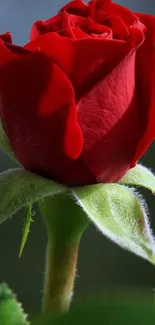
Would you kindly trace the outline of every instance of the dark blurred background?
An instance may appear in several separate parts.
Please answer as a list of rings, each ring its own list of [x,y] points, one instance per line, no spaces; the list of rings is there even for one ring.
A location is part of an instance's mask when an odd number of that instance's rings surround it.
[[[90,294],[104,291],[104,288],[128,288],[132,288],[138,290],[144,288],[151,291],[155,286],[155,268],[146,261],[128,252],[123,250],[105,238],[92,226],[86,232],[82,240],[79,255],[79,261],[75,292],[77,296]],[[39,311],[41,301],[44,269],[45,251],[47,239],[45,229],[41,217],[37,211],[34,217],[35,221],[32,225],[31,232],[22,257],[20,260],[18,257],[24,213],[24,209],[0,226],[0,282],[7,282],[12,289],[17,293],[19,299],[22,301],[27,312]],[[46,19],[56,13],[59,8],[68,1],[62,0],[0,0],[0,34],[6,31],[10,31],[13,35],[14,44],[23,44],[28,42],[30,27],[35,20]],[[117,2],[135,11],[155,14],[155,4],[154,0],[124,0]],[[155,171],[155,161],[154,159],[155,147],[154,143],[143,158],[142,163]],[[152,225],[155,232],[155,198],[148,192],[144,192],[150,211]],[[3,171],[16,165],[7,156],[0,152],[0,171]]]

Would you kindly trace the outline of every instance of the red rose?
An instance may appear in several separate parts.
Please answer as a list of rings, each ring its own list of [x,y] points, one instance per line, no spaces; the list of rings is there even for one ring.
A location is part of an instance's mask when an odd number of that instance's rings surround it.
[[[90,1],[88,5],[79,0],[69,2],[56,16],[46,21],[38,21],[33,25],[31,33],[31,41],[22,48],[9,44],[7,40],[1,36],[0,53],[0,92],[1,98],[0,113],[4,128],[10,140],[13,149],[20,163],[26,169],[57,181],[71,185],[78,185],[102,182],[113,182],[121,178],[129,168],[133,167],[138,159],[142,156],[155,136],[155,25],[155,19],[152,15],[134,14],[129,10],[108,0]]]

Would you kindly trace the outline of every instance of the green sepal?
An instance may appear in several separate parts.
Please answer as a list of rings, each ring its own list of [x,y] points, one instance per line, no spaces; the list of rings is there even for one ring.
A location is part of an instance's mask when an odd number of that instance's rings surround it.
[[[74,189],[73,193],[78,203],[83,209],[92,222],[97,226],[101,232],[113,241],[123,247],[155,264],[155,241],[150,228],[147,213],[146,205],[139,195],[132,189],[118,184],[100,184],[98,185],[87,186]]]
[[[149,169],[144,166],[137,164],[136,166],[128,171],[121,180],[118,181],[119,184],[130,185],[134,186],[143,187],[151,191],[152,191],[153,195],[155,192],[155,175]]]
[[[0,121],[0,148],[12,159],[16,161],[17,161],[16,157],[12,149],[9,141],[3,128],[1,120]]]
[[[29,325],[29,323],[27,320],[27,316],[24,312],[21,303],[18,302],[14,293],[8,288],[7,284],[1,284],[0,287],[0,324],[3,325]]]
[[[61,193],[66,191],[67,189],[66,187],[60,184],[48,179],[46,179],[37,175],[24,170],[20,168],[11,169],[4,172],[0,173],[0,224],[4,221],[23,207],[33,203],[44,197]]]

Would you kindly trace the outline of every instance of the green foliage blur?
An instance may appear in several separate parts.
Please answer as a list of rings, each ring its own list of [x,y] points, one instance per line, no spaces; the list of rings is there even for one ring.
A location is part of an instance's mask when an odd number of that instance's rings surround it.
[[[76,304],[67,315],[61,316],[46,315],[41,317],[38,317],[32,321],[32,325],[79,325],[83,325],[87,324],[92,325],[98,325],[102,324],[111,325],[147,325],[145,324],[153,325],[155,320],[155,306],[152,298],[147,296],[140,295],[133,293],[128,296],[125,294],[119,294],[115,296],[110,297],[107,292],[107,296],[99,297],[95,299],[90,299],[82,301],[80,304]]]
[[[73,325],[83,325],[87,324],[92,325],[98,325],[102,324],[111,325],[147,325],[145,324],[153,325],[155,318],[155,305],[153,293],[149,294],[145,292],[141,292],[141,294],[134,292],[123,293],[111,294],[108,292],[93,299],[89,297],[76,303],[71,309],[69,313],[61,316],[48,314],[39,315],[34,317],[30,320],[25,314],[21,305],[17,300],[15,294],[10,290],[6,284],[0,284],[0,324],[3,325]]]

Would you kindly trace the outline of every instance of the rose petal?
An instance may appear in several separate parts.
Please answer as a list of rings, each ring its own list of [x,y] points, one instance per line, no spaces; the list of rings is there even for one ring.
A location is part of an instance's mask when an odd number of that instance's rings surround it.
[[[92,33],[96,33],[101,35],[106,33],[107,37],[107,38],[111,39],[111,32],[110,28],[107,27],[102,25],[95,22],[89,17],[82,17],[70,14],[69,15],[66,11],[62,11],[62,13],[45,21],[39,21],[35,22],[32,28],[30,37],[31,41],[35,40],[35,38],[43,34],[51,32],[57,32],[59,35],[67,37],[73,39],[78,39],[88,37]],[[79,28],[81,29],[81,33],[79,33]]]
[[[137,108],[135,92],[135,54],[137,47],[136,47],[108,74],[98,83],[79,101],[78,108],[78,118],[83,134],[84,141],[83,150],[80,156],[80,160],[86,165],[96,178],[96,181],[101,182],[113,182],[121,178],[128,169],[133,158],[137,141],[139,135],[137,113]]]
[[[75,40],[76,38],[72,29],[73,29],[74,26],[72,26],[72,23],[70,19],[70,14],[69,16],[65,10],[63,13],[62,11],[62,30],[58,31],[57,31],[59,35],[70,38],[71,39]]]
[[[72,29],[72,31],[76,40],[82,39],[85,38],[91,38],[91,35],[89,35],[83,31],[78,27],[76,27]]]
[[[30,40],[33,40],[40,35],[43,34],[50,32],[56,32],[62,29],[62,15],[66,12],[77,15],[85,17],[89,16],[89,7],[83,1],[79,0],[74,0],[76,1],[72,1],[62,8],[57,15],[45,21],[36,21],[33,25],[30,34]]]
[[[12,43],[12,37],[11,33],[7,32],[3,34],[0,34],[0,39],[7,43]]]
[[[73,14],[80,16],[85,17],[89,16],[89,8],[87,4],[80,0],[74,0],[70,2],[62,8],[61,9],[59,12],[60,13],[64,11],[67,11],[69,13],[75,15]]]
[[[73,186],[93,184],[96,182],[96,178],[95,177],[89,169],[80,159],[78,159],[75,161],[67,168],[61,173],[57,173],[56,178],[60,183],[68,184]]]
[[[62,29],[62,14],[59,14],[45,21],[36,21],[33,25],[30,34],[30,40],[32,41],[39,36],[46,33],[51,32],[55,32]]]
[[[99,0],[101,1],[97,0],[99,1],[95,0],[92,0],[88,2],[88,5],[90,9],[90,16],[94,18],[95,19],[97,13],[102,11],[104,6],[107,5],[111,4],[111,0]]]
[[[93,33],[100,34],[110,32],[110,30],[109,28],[98,23],[93,21],[90,17],[86,17],[86,18],[73,15],[68,15],[68,19],[72,28],[74,27],[78,27],[82,29],[82,30],[88,34]]]
[[[98,22],[101,24],[101,23],[106,26],[107,26],[111,29],[113,34],[113,38],[116,39],[126,40],[126,38],[129,34],[128,28],[127,27],[123,21],[119,16],[112,14],[107,13],[102,11],[100,11],[97,13],[96,20]]]
[[[109,0],[99,0],[93,1],[93,0],[89,2],[88,5],[90,9],[90,16],[92,16],[95,20],[95,18],[99,11],[103,11],[108,13],[118,15],[124,22],[127,26],[129,26],[133,24],[136,19],[137,21],[137,16],[128,9],[127,8],[120,5],[112,2]]]
[[[76,92],[76,97],[78,98],[91,89],[95,83],[101,78],[103,79],[105,75],[111,71],[125,55],[131,51],[131,49],[135,47],[135,43],[140,42],[142,37],[142,32],[137,29],[133,30],[129,36],[128,42],[126,42],[119,40],[115,40],[101,39],[87,38],[74,41],[68,38],[59,36],[57,33],[50,33],[40,36],[36,39],[25,46],[26,49],[32,49],[39,48],[43,51],[56,62],[67,75],[71,81],[73,85]],[[135,30],[137,31],[135,34]]]
[[[155,139],[155,17],[150,15],[144,14],[136,14],[140,20],[147,28],[145,32],[145,41],[139,49],[137,53],[136,60],[136,85],[137,99],[139,122],[139,129],[140,135],[139,140],[139,144],[132,162],[131,167],[135,165],[137,160],[143,155],[149,146],[151,142]]]
[[[50,59],[44,54],[38,51],[22,51],[7,49],[2,42],[0,48],[0,89],[1,99],[0,112],[5,130],[8,136],[14,151],[20,163],[27,169],[53,179],[56,173],[60,172],[69,166],[80,154],[82,147],[82,134],[77,119],[76,105],[74,99],[74,92],[71,84],[61,69]]]
[[[110,39],[112,38],[111,29],[98,23],[93,21],[90,17],[81,17],[73,15],[68,15],[65,11],[64,14],[64,19],[65,17],[68,23],[68,26],[66,22],[65,27],[66,27],[64,30],[64,36],[68,36],[73,39],[74,38],[70,36],[74,33],[75,39],[79,39],[89,37],[91,36],[93,38],[106,38]],[[67,34],[70,33],[69,35]],[[80,33],[79,31],[80,29]]]

